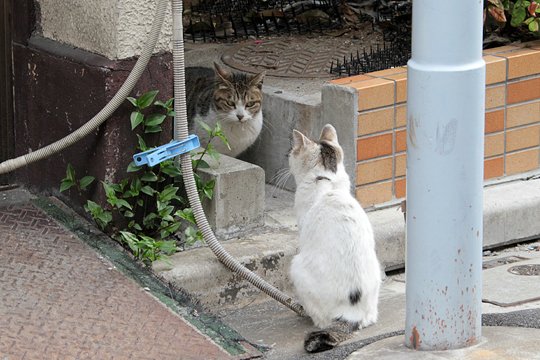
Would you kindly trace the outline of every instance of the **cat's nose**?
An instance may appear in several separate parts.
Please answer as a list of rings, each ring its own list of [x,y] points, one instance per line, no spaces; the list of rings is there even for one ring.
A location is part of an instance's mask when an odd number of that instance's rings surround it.
[[[236,115],[239,121],[243,121],[242,120],[244,117],[244,115],[242,114],[238,114]]]

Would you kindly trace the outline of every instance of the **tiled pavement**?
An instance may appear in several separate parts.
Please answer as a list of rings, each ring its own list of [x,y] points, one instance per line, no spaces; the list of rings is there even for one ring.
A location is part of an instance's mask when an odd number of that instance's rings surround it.
[[[120,272],[107,260],[33,204],[28,202],[20,204],[4,205],[0,201],[0,359],[137,359],[222,359],[235,358],[159,301],[137,283]]]

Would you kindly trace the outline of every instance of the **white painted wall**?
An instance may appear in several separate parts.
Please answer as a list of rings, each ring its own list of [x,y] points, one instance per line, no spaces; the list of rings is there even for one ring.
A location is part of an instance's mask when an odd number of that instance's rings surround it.
[[[139,55],[152,24],[155,8],[156,0],[37,0],[41,13],[41,28],[42,36],[92,52],[103,55],[110,59],[123,59]],[[154,52],[171,51],[172,23],[171,11],[169,7],[160,39]]]

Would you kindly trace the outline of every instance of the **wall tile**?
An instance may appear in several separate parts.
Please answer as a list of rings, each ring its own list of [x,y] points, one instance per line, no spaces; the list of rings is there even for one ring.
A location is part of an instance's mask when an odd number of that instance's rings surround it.
[[[407,141],[406,134],[406,130],[399,130],[401,131],[396,131],[396,138],[395,151],[397,152],[401,152],[406,150]]]
[[[394,81],[378,78],[372,78],[374,79],[354,83],[350,85],[358,90],[359,111],[377,108],[394,104]]]
[[[534,170],[539,168],[539,149],[537,148],[528,150],[509,154],[507,154],[506,159],[506,175],[511,175],[515,174]]]
[[[377,135],[369,137],[361,138],[357,139],[357,161],[365,160],[392,154],[392,133],[387,133],[385,134]]]
[[[507,53],[506,52],[499,55],[508,58],[508,79],[512,79],[516,78],[540,73],[540,51],[534,49],[524,48],[519,50]]]
[[[498,86],[490,87],[486,88],[485,101],[485,108],[488,109],[504,106],[505,104],[505,85],[500,85]]]
[[[405,176],[406,174],[406,154],[404,153],[402,154],[397,154],[395,157],[395,175],[396,177]]]
[[[491,133],[500,131],[504,130],[504,110],[502,109],[500,110],[487,112],[485,116],[485,133]]]
[[[338,79],[331,80],[330,83],[337,85],[344,85],[348,86],[352,84],[353,83],[355,83],[367,80],[373,79],[373,77],[365,75],[358,75],[356,76],[346,77]]]
[[[509,152],[527,148],[529,147],[538,146],[540,143],[540,125],[535,125],[522,128],[518,128],[513,130],[507,130],[506,141],[506,151]]]
[[[391,130],[394,125],[394,106],[386,108],[372,111],[361,112],[358,117],[358,136],[364,135]]]
[[[511,106],[507,108],[507,123],[506,121],[507,128],[540,122],[540,100],[532,103],[522,104],[515,106]]]
[[[396,127],[398,128],[406,126],[407,122],[407,108],[406,104],[402,104],[404,105],[400,105],[396,106]]]
[[[400,178],[402,179],[396,179],[395,182],[395,198],[399,199],[400,198],[404,198],[406,195],[406,179],[404,178]]]
[[[489,159],[484,161],[484,178],[485,180],[503,176],[504,174],[504,161],[502,156],[500,157]]]
[[[492,84],[506,81],[506,59],[498,56],[487,55],[483,57],[486,63],[486,84],[490,85]]]
[[[357,164],[356,185],[361,185],[369,183],[378,182],[383,180],[387,180],[392,178],[393,168],[393,157],[388,157],[374,160],[361,162]]]
[[[540,77],[536,78],[514,82],[508,84],[508,95],[507,104],[513,104],[526,101],[533,100],[540,98]]]
[[[368,207],[389,201],[392,199],[392,181],[384,182],[361,186],[356,188],[356,197],[357,199],[363,207]]]
[[[484,155],[487,159],[487,157],[491,157],[496,155],[500,155],[504,153],[504,133],[497,133],[499,134],[487,135],[485,136],[484,149]]]
[[[397,67],[378,71],[372,72],[369,73],[370,76],[379,77],[385,78],[392,75],[404,73],[406,74],[407,72],[407,68],[403,66],[399,67]]]

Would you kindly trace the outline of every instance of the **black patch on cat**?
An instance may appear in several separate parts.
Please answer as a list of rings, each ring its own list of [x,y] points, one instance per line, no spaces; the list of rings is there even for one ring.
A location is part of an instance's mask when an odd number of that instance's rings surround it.
[[[333,172],[337,172],[337,155],[335,150],[334,147],[324,141],[320,143],[322,161],[324,168]]]
[[[309,353],[315,353],[329,350],[337,346],[339,342],[332,334],[327,331],[319,331],[313,332],[308,334],[304,342],[304,349]]]
[[[351,305],[356,305],[360,300],[362,295],[361,291],[357,289],[358,290],[352,291],[349,295],[349,300]]]

